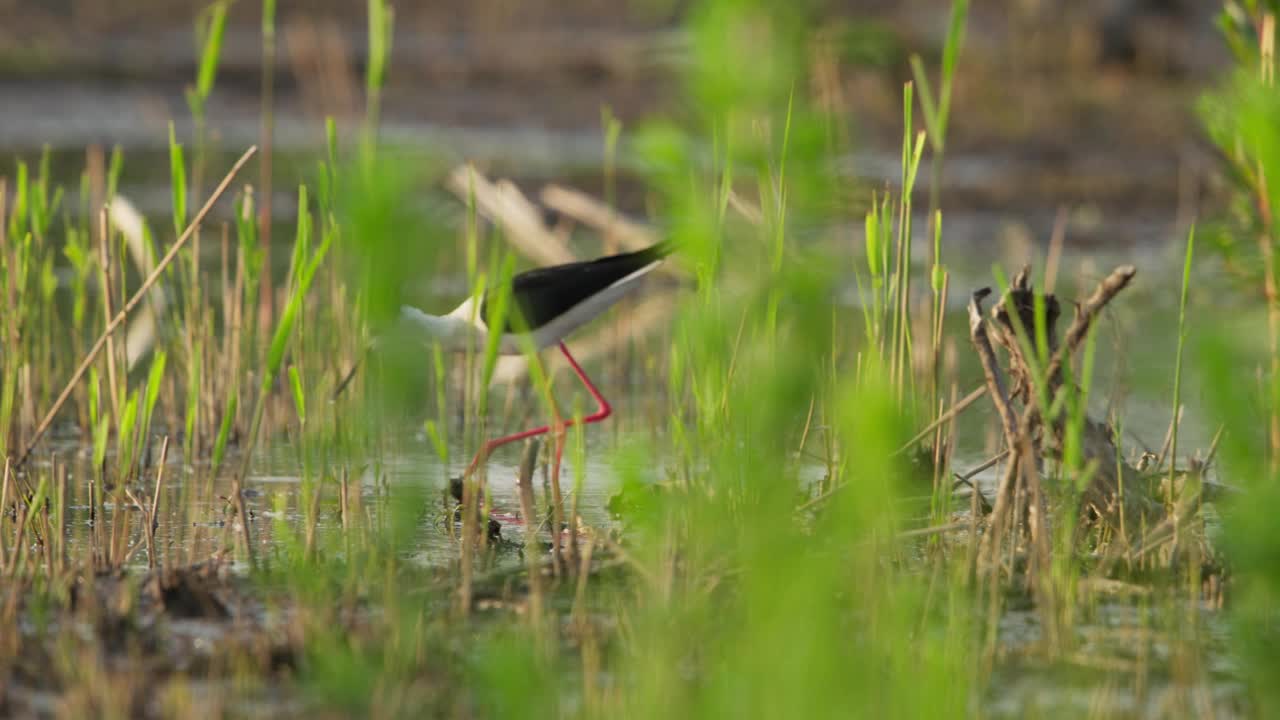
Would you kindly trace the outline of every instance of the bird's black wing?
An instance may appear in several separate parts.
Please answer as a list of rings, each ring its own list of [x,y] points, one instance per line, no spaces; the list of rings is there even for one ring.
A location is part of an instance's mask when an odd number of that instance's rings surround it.
[[[642,250],[590,260],[536,269],[517,274],[512,278],[511,293],[514,313],[509,312],[504,331],[511,332],[534,330],[545,325],[585,300],[620,280],[664,257],[673,250],[669,243],[662,243]],[[481,307],[482,317],[489,318],[489,297],[487,293]]]

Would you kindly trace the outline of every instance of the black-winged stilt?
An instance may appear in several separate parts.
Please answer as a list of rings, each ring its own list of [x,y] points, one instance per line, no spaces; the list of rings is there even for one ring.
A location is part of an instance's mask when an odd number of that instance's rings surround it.
[[[600,422],[610,416],[613,409],[584,372],[563,341],[568,334],[602,314],[638,285],[673,249],[669,243],[662,243],[638,251],[526,271],[513,276],[510,288],[511,310],[502,328],[498,346],[501,354],[521,354],[528,346],[539,351],[556,344],[598,405],[597,411],[580,419],[581,424]],[[408,306],[401,307],[402,318],[419,328],[429,339],[439,343],[445,351],[483,350],[493,330],[487,323],[490,295],[485,295],[476,307],[476,298],[470,297],[447,315],[435,316]],[[554,431],[558,433],[576,421],[570,420],[534,428],[486,442],[468,467],[467,475],[473,471],[481,459],[502,445]],[[563,450],[563,443],[557,443],[556,466]]]

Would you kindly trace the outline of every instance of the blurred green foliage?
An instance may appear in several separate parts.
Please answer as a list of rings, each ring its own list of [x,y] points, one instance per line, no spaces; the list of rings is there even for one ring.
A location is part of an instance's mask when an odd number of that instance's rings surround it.
[[[1201,98],[1199,109],[1208,133],[1225,158],[1234,193],[1228,217],[1217,229],[1216,239],[1244,291],[1265,301],[1255,311],[1213,328],[1199,346],[1199,359],[1215,420],[1223,424],[1223,476],[1240,487],[1240,494],[1227,507],[1222,520],[1227,548],[1239,586],[1233,606],[1236,640],[1244,673],[1248,678],[1257,716],[1268,717],[1280,712],[1280,694],[1271,671],[1280,659],[1280,537],[1272,511],[1280,501],[1280,447],[1276,447],[1280,423],[1280,301],[1276,291],[1280,268],[1276,255],[1280,245],[1280,182],[1280,97],[1276,54],[1276,2],[1226,2],[1219,23],[1236,58],[1236,70],[1219,88]]]

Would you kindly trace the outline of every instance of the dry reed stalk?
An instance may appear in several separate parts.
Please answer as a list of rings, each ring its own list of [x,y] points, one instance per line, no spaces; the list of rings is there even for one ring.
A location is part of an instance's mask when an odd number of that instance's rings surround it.
[[[201,369],[197,376],[195,419],[192,429],[193,437],[187,440],[193,454],[200,455],[204,449],[202,430],[207,427],[205,414],[212,409],[204,401],[204,388],[213,372],[213,368],[208,362],[206,335],[203,331],[204,309],[204,292],[200,282],[201,274],[196,260],[201,256],[201,233],[198,227],[191,241],[193,262],[191,272],[190,298],[188,302],[188,309],[192,316],[187,318],[183,326],[186,331],[188,351],[192,366],[197,366]]]
[[[304,557],[308,562],[315,561],[315,542],[319,510],[324,485],[323,478],[314,485],[304,536]]]
[[[348,498],[349,494],[348,483],[348,468],[344,466],[340,474],[340,495],[339,502],[341,523],[345,535],[349,530],[349,507]]]
[[[66,463],[59,463],[55,469],[55,478],[57,498],[55,526],[60,529],[67,527],[66,518],[68,477]],[[56,554],[59,573],[64,572],[68,564],[68,557],[66,547],[66,535],[60,531],[52,536],[56,539],[57,549]]]
[[[1052,572],[1052,519],[1049,513],[1049,505],[1038,468],[1033,463],[1025,462],[1021,464],[1025,475],[1024,483],[1029,489],[1029,501],[1031,505],[1028,522],[1031,548],[1031,562],[1028,569],[1028,582],[1034,595],[1050,656],[1055,656],[1061,646],[1061,629],[1059,625],[1059,599]]]
[[[955,530],[971,528],[972,524],[971,520],[962,520],[941,525],[931,526],[898,532],[895,537],[900,540],[925,537],[949,533]]]
[[[144,297],[202,222],[217,201],[226,190],[238,172],[257,150],[256,146],[251,146],[237,161],[209,197],[205,204],[152,272],[98,338],[39,425],[15,464],[19,468],[25,463],[34,447],[44,435],[78,383],[106,344],[113,331],[123,323],[128,314]]]
[[[363,496],[359,488],[358,480],[355,489],[349,502],[349,506],[353,508],[352,513],[352,517],[355,521],[359,521],[360,542],[364,545],[369,544],[369,528],[368,515],[363,504]],[[351,486],[349,478],[348,479],[348,488]],[[350,488],[347,492],[351,492]]]
[[[4,531],[5,518],[8,514],[10,478],[11,474],[11,459],[6,456],[4,467],[3,478],[0,482],[0,576],[6,575],[7,565],[6,533]],[[0,215],[0,225],[4,224],[3,219]]]
[[[245,307],[244,309],[246,273],[245,266],[247,261],[243,247],[237,244],[236,253],[236,269],[233,290],[233,296],[234,300],[231,306],[232,311],[229,316],[227,332],[230,336],[229,360],[231,377],[233,378],[233,392],[238,393],[238,380],[241,375],[241,360],[242,330]],[[236,418],[232,418],[232,426],[236,426]],[[246,203],[246,211],[250,206]],[[239,404],[237,401],[237,416]]]
[[[943,437],[945,426],[939,423],[933,441],[933,452],[932,459],[933,469],[932,486],[933,496],[935,500],[942,497],[941,490],[942,479],[945,475],[944,468],[944,458]],[[940,417],[944,411],[945,401],[940,399],[938,403],[938,413]]]
[[[475,547],[477,531],[477,501],[478,483],[485,477],[487,469],[487,457],[486,446],[482,444],[479,463],[474,473],[464,473],[462,480],[462,498],[461,507],[463,512],[461,546],[461,578],[458,590],[458,606],[456,610],[461,617],[469,616],[472,606]],[[481,437],[484,437],[482,424]]]
[[[34,426],[35,409],[34,404],[37,396],[36,383],[33,377],[33,367],[31,361],[22,365],[18,376],[21,400],[17,410],[19,418],[17,425],[20,431],[25,428]]]
[[[541,639],[543,622],[544,604],[542,578],[538,561],[539,554],[536,550],[538,541],[537,534],[536,511],[532,483],[540,443],[536,439],[532,438],[525,442],[519,466],[517,481],[521,513],[524,520],[525,534],[525,556],[529,579],[530,599],[529,616],[536,636]]]
[[[1160,450],[1154,463],[1151,469],[1158,471],[1163,467],[1167,458],[1170,461],[1171,465],[1176,462],[1176,458],[1170,458],[1169,456],[1173,441],[1175,429],[1181,421],[1181,419],[1185,406],[1180,404],[1176,411],[1171,418],[1169,425]]]
[[[88,490],[90,498],[90,552],[92,565],[95,570],[102,566],[101,550],[102,544],[101,537],[102,533],[100,520],[103,515],[102,507],[99,501],[100,497],[100,466],[91,469],[89,477]]]
[[[260,280],[259,311],[260,327],[271,327],[274,311],[273,307],[274,293],[272,284],[270,254],[272,234],[273,189],[273,150],[275,125],[274,118],[274,74],[276,59],[276,40],[275,17],[269,22],[263,22],[263,51],[262,64],[260,145],[263,151],[259,167],[259,187],[264,191],[257,219],[258,238],[263,255],[263,265],[265,269]]]
[[[979,550],[978,528],[980,512],[987,503],[978,490],[976,484],[970,483],[971,490],[968,523],[968,534],[965,552],[965,567],[971,569],[976,567]],[[967,581],[972,579],[972,571],[965,575]]]
[[[224,324],[229,326],[232,320],[234,311],[233,306],[235,299],[230,270],[230,242],[229,225],[225,222],[221,225],[220,262],[220,294]],[[230,356],[230,345],[233,340],[233,334],[225,330],[221,339],[221,362],[217,366],[226,370],[226,377],[234,377],[234,368],[228,366],[227,360]]]
[[[96,143],[92,143],[85,148],[85,173],[88,177],[89,187],[89,208],[98,208],[110,204],[113,198],[107,198],[107,167],[106,154],[103,145]],[[102,230],[93,223],[98,219],[91,214],[89,218],[91,236],[96,237]]]
[[[950,274],[943,269],[941,286],[937,295],[937,302],[932,307],[934,319],[930,334],[930,342],[929,369],[931,384],[931,396],[936,400],[941,396],[939,389],[942,382],[941,371],[943,334],[945,317],[946,301],[949,290]],[[935,258],[935,266],[941,261]]]
[[[1263,259],[1265,294],[1267,300],[1270,374],[1273,384],[1280,376],[1280,296],[1277,284],[1274,255],[1274,243],[1279,239],[1275,234],[1277,228],[1270,200],[1265,189],[1265,178],[1263,188],[1258,193],[1257,202],[1265,230],[1259,233],[1257,238]],[[1260,60],[1263,80],[1269,88],[1275,86],[1276,16],[1274,12],[1265,12],[1262,19],[1262,26],[1259,30]],[[1273,409],[1269,418],[1269,455],[1268,469],[1273,477],[1280,468],[1280,410]],[[1261,176],[1261,161],[1259,161],[1259,172]]]
[[[155,483],[147,518],[148,565],[152,568],[156,567],[157,555],[155,548],[155,534],[158,528],[158,511],[166,464],[169,438],[167,435],[163,437]]]
[[[28,520],[28,516],[32,509],[29,502],[18,503],[19,507],[15,511],[16,530],[14,544],[10,552],[9,558],[6,565],[9,578],[15,577],[19,569],[19,560],[24,558],[23,548],[25,531]]]
[[[1065,207],[1059,207],[1055,219],[1050,238],[1049,247],[1045,268],[1045,295],[1051,295],[1054,291],[1059,271],[1061,256],[1065,242],[1066,229],[1069,216]]]
[[[6,201],[7,197],[7,179],[0,176],[0,259],[8,269],[9,275],[5,283],[7,294],[3,299],[6,308],[17,308],[17,281],[18,263],[10,259],[7,232],[8,217]],[[9,353],[20,347],[21,336],[16,317],[13,312],[5,312],[3,324],[3,346]],[[22,430],[21,423],[14,424],[11,417],[0,420],[0,432],[6,432],[6,437],[0,439],[6,450],[7,455],[11,454],[11,448],[23,441],[21,435]]]
[[[350,557],[351,546],[348,496],[349,474],[349,468],[344,464],[339,473],[339,504],[340,520],[343,531],[343,535],[344,553]]]
[[[979,558],[994,580],[1000,561],[1001,548],[1009,531],[1005,526],[1009,517],[1019,517],[1014,507],[1018,501],[1017,496],[1021,475],[1020,470],[1024,454],[1017,450],[1010,450],[1008,457],[1008,463],[998,485],[995,499],[990,515],[988,527],[981,544]]]
[[[111,526],[111,535],[108,561],[111,567],[116,567],[127,563],[133,552],[128,550],[128,540],[131,515],[123,505],[123,500],[127,498],[141,509],[147,507],[135,498],[127,485],[129,478],[127,474],[116,478],[116,489],[113,500],[114,505]]]
[[[601,704],[599,682],[601,660],[600,644],[593,626],[587,617],[585,604],[587,583],[590,576],[590,568],[595,542],[594,535],[588,537],[578,570],[578,581],[571,615],[575,623],[577,637],[581,650],[582,675],[584,703],[588,710],[599,708]]]
[[[575,486],[569,512],[569,562],[568,567],[571,573],[577,571],[580,560],[578,536],[578,530],[580,526],[579,503],[581,494]],[[575,432],[582,432],[582,428],[579,424]],[[579,471],[585,474],[585,467]]]
[[[115,561],[116,566],[122,566],[128,563],[141,548],[150,546],[151,541],[144,529],[144,537],[127,549],[119,559]],[[124,497],[136,506],[145,514],[147,511],[147,507],[129,488],[125,487],[122,491]],[[122,547],[127,547],[127,533],[122,543]],[[117,510],[119,510],[119,503],[117,503]],[[149,558],[149,567],[151,562]]]
[[[1280,375],[1280,297],[1274,270],[1274,255],[1271,238],[1265,233],[1260,233],[1258,239],[1264,273],[1264,295],[1266,299],[1268,323],[1268,347],[1270,360],[1270,372],[1272,379]],[[1280,464],[1280,413],[1273,411],[1268,419],[1269,455],[1268,465],[1273,475]]]
[[[895,253],[894,278],[893,319],[891,335],[892,351],[890,378],[890,385],[897,389],[897,402],[900,407],[904,406],[907,387],[912,384],[912,378],[908,377],[909,367],[908,347],[910,343],[910,258],[907,254],[906,242],[898,241]],[[904,198],[898,205],[897,227],[901,229],[908,227],[909,216],[908,212],[909,198]]]
[[[46,574],[52,578],[54,571],[54,531],[49,516],[48,508],[55,498],[46,497],[39,513],[42,535],[40,544],[44,553],[46,570]],[[58,463],[55,455],[52,459],[51,465],[55,479],[57,474]],[[60,535],[62,526],[57,526]]]
[[[552,433],[555,438],[550,476],[552,522],[551,533],[553,568],[557,579],[561,576],[565,568],[563,553],[562,530],[565,524],[564,505],[560,481],[561,458],[566,440],[566,428],[553,402],[552,407],[554,421]]]
[[[112,277],[109,248],[109,228],[107,210],[104,206],[99,213],[99,265],[103,299],[102,305],[104,315],[103,320],[107,340],[106,351],[107,375],[112,421],[119,427],[119,407],[120,397],[116,369],[116,354],[113,335],[110,331],[112,327]]]
[[[592,558],[596,542],[596,532],[588,533],[577,570],[578,574],[575,590],[574,599],[571,611],[571,617],[575,618],[577,622],[586,624],[586,594],[590,573]]]
[[[977,565],[977,577],[981,579],[980,591],[985,593],[987,601],[986,634],[983,656],[983,672],[989,674],[993,668],[998,638],[998,630],[1001,602],[1001,594],[999,586],[1000,548],[1003,544],[1003,519],[1009,514],[1008,507],[1012,502],[1013,488],[1019,475],[1020,453],[1011,450],[1008,464],[998,487],[997,496],[986,531],[979,544],[975,558]]]
[[[944,463],[944,467],[949,470],[953,466],[954,454],[957,443],[957,425],[953,416],[951,420],[947,422],[947,430],[945,438],[946,452],[943,457]],[[958,385],[953,381],[951,387],[951,393],[950,402],[953,407],[957,403]],[[941,486],[942,478],[946,476],[946,472],[941,472],[937,481],[939,485],[939,492],[942,492]],[[943,437],[940,433],[939,442],[943,442]],[[948,489],[946,495],[949,496],[952,490]]]

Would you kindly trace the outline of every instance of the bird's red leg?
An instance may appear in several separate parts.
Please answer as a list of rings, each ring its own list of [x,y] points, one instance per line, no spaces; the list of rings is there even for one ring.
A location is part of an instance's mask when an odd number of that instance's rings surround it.
[[[574,371],[598,404],[596,412],[583,418],[557,423],[556,430],[556,448],[551,476],[552,480],[551,485],[554,497],[556,530],[553,534],[552,541],[557,573],[562,569],[563,562],[561,552],[562,539],[560,529],[564,527],[566,521],[562,496],[560,490],[559,475],[566,438],[565,428],[576,422],[584,425],[600,421],[610,416],[612,408],[584,372],[562,341],[560,349]],[[576,568],[578,561],[577,538],[577,517],[567,519],[570,530],[570,567]]]
[[[554,424],[542,426],[492,440],[486,443],[470,464],[465,474],[469,476],[480,462],[481,458],[486,457],[495,449],[506,444],[548,433],[554,430],[557,434],[557,445],[554,468],[558,470],[564,447],[564,429],[580,421],[572,420],[562,422],[558,418]],[[596,412],[581,419],[581,424],[589,424],[601,421],[609,417],[612,412],[612,408],[584,372],[562,341],[559,346],[574,372],[584,384],[599,407]]]
[[[482,458],[486,458],[494,449],[510,443],[544,434],[552,429],[546,425],[488,441],[484,445],[480,451],[475,456],[465,472],[464,477],[472,474]]]
[[[598,407],[596,412],[577,420],[570,420],[563,423],[560,428],[561,438],[557,445],[556,466],[558,467],[564,449],[563,434],[566,428],[578,422],[584,425],[601,421],[609,417],[612,412],[611,406],[587,376],[570,352],[562,341],[559,346],[574,372],[583,383],[593,398],[597,403]]]

